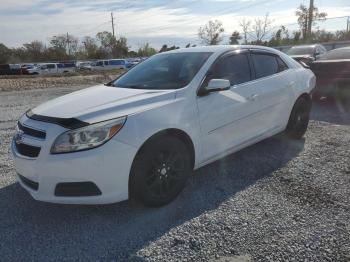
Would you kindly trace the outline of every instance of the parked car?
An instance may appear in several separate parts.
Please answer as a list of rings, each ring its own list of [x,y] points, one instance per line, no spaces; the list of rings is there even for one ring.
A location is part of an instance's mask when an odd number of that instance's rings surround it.
[[[286,55],[271,48],[255,46],[212,46],[175,50],[155,55],[131,69],[115,81],[69,94],[45,103],[28,111],[20,118],[12,144],[12,153],[20,184],[37,200],[59,203],[80,204],[106,204],[134,198],[148,206],[159,206],[169,203],[182,191],[192,170],[197,169],[225,156],[283,131],[294,139],[300,139],[307,129],[311,104],[310,94],[316,83],[314,74]]]
[[[350,47],[345,47],[343,48],[335,49],[329,52],[322,56],[319,60],[312,63],[310,67],[316,76],[317,80],[317,88],[315,89],[314,96],[317,100],[318,99],[323,96],[334,97],[338,95],[340,98],[350,91]]]
[[[33,64],[21,64],[21,67],[22,69],[31,68],[37,65]]]
[[[77,62],[76,67],[78,68],[76,69],[82,70],[86,70],[91,71],[93,69],[93,65],[95,65],[91,62],[85,61],[81,61],[83,62]]]
[[[110,60],[103,60],[97,61],[93,67],[93,70],[104,70],[121,69],[126,69],[131,67],[132,65],[125,59],[112,59]]]
[[[131,66],[129,67],[132,67],[140,63],[141,62],[142,62],[141,58],[132,58],[128,60],[128,61]]]
[[[75,64],[74,67],[69,65],[68,63],[67,65],[60,63],[42,63],[44,64],[40,64],[34,68],[28,69],[27,68],[28,74],[32,75],[36,75],[55,74],[59,74],[73,72],[75,71]]]
[[[20,75],[22,74],[22,70],[20,65],[18,64],[0,64],[0,75]]]
[[[287,54],[297,61],[305,63],[306,65],[310,65],[313,61],[318,60],[321,56],[327,52],[326,48],[322,45],[318,44],[313,44],[315,45],[306,45],[294,46],[288,50]]]

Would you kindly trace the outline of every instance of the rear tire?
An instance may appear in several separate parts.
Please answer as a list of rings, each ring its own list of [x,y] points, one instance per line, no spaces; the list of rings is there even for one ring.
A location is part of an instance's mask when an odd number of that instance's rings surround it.
[[[309,118],[312,105],[311,99],[301,96],[296,102],[291,113],[289,121],[286,130],[286,134],[290,137],[296,139],[301,139],[304,135],[308,127],[309,122]]]
[[[182,141],[174,137],[169,136],[167,137],[161,137],[148,142],[137,155],[132,166],[130,181],[130,191],[131,197],[147,206],[157,207],[167,204],[176,198],[178,194],[182,191],[192,170],[191,165],[191,158],[186,146]]]

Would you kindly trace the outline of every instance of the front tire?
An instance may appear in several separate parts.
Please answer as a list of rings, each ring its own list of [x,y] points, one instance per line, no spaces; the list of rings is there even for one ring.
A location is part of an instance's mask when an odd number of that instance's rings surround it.
[[[135,159],[132,167],[130,179],[130,193],[133,198],[147,206],[157,207],[167,204],[176,198],[178,194],[182,191],[192,170],[191,165],[191,158],[186,146],[182,141],[174,137],[161,137],[149,142],[140,150]]]
[[[286,134],[290,137],[296,139],[301,139],[304,135],[308,127],[310,114],[311,109],[312,105],[311,99],[306,97],[302,96],[296,102],[291,113],[289,121],[286,130]]]

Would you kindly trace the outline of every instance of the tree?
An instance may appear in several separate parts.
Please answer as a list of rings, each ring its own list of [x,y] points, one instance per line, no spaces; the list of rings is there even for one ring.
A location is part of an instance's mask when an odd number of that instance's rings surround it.
[[[290,44],[291,40],[289,37],[289,33],[285,26],[281,26],[273,35],[269,42],[269,46],[277,46]]]
[[[138,56],[137,52],[133,51],[129,51],[128,53],[128,57],[137,57]]]
[[[293,43],[296,44],[300,42],[301,36],[301,32],[300,31],[297,31],[293,32]]]
[[[350,40],[350,31],[343,30],[341,31],[336,31],[335,35],[335,39],[343,41]]]
[[[82,42],[84,46],[83,56],[85,56],[85,58],[96,59],[100,58],[99,56],[98,58],[99,51],[97,50],[99,50],[96,39],[95,39],[91,37],[87,36],[85,37],[84,37]]]
[[[0,63],[7,63],[11,55],[11,50],[4,45],[5,44],[0,43]]]
[[[229,44],[231,45],[235,45],[239,44],[239,40],[243,39],[242,38],[239,32],[238,31],[234,31],[230,37],[230,39]]]
[[[113,47],[112,51],[113,57],[118,58],[123,58],[127,56],[128,54],[129,48],[127,42],[127,38],[124,37],[120,37],[120,38],[116,40],[115,44]]]
[[[204,27],[200,27],[198,33],[199,38],[200,38],[202,43],[206,45],[216,45],[220,43],[223,39],[222,33],[223,35],[224,29],[221,21],[216,20],[214,21],[210,20]]]
[[[184,47],[186,48],[190,48],[191,47],[191,43],[189,43]]]
[[[270,28],[273,21],[269,18],[269,14],[268,13],[262,18],[256,18],[253,23],[252,28],[254,32],[254,36],[255,40],[253,42],[256,44],[262,44],[263,41],[262,41],[267,35],[271,28]]]
[[[303,39],[306,39],[307,35],[308,24],[309,10],[310,9],[305,6],[306,5],[300,4],[295,13],[295,14],[298,18],[298,23],[300,27],[301,32],[303,36]],[[327,17],[327,13],[323,12],[319,12],[317,7],[314,6],[313,11],[313,19],[312,26],[316,25],[317,24],[317,20],[319,20]]]
[[[157,53],[157,52],[154,48],[149,45],[149,43],[145,43],[144,45],[139,48],[138,52],[137,52],[139,57],[149,57]]]
[[[167,46],[169,45],[164,44],[160,50],[159,53],[165,52],[177,49],[181,48],[179,47],[174,45],[170,47]]]
[[[159,53],[165,52],[168,51],[168,47],[165,43],[160,50]]]
[[[101,51],[105,53],[107,56],[111,57],[112,55],[112,50],[116,43],[116,40],[112,33],[111,33],[107,31],[102,31],[104,32],[98,32],[96,35],[96,37],[100,44]]]
[[[249,32],[250,31],[251,21],[249,21],[245,19],[244,19],[240,21],[239,20],[239,24],[242,29],[244,36],[244,44],[248,44],[248,38],[247,40]]]
[[[50,40],[50,44],[53,48],[58,49],[66,50],[67,44],[67,39],[66,35],[61,35],[63,34],[57,36],[53,36]]]
[[[46,48],[42,42],[40,41],[34,40],[36,41],[31,41],[33,42],[23,44],[24,50],[25,48],[26,55],[29,61],[41,61],[44,59],[44,55]]]
[[[127,38],[123,37],[121,37],[118,39],[115,38],[112,33],[105,31],[97,33],[96,37],[100,44],[102,50],[107,56],[116,58],[119,57],[123,57],[127,56],[129,49],[128,45],[127,44]]]
[[[75,37],[71,35],[61,34],[60,35],[54,36],[50,39],[50,44],[52,49],[49,52],[51,57],[51,55],[57,56],[56,60],[69,59],[70,59],[74,57],[78,49],[78,38]]]
[[[313,41],[314,42],[327,42],[337,40],[335,36],[336,35],[331,32],[330,32],[323,30],[319,30],[312,32],[311,38]]]

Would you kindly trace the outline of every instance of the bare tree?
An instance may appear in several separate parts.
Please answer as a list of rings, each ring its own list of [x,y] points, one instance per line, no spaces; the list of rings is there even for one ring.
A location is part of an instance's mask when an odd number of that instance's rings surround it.
[[[308,24],[309,10],[305,5],[301,4],[297,9],[297,10],[295,13],[295,14],[298,18],[298,23],[300,27],[304,39],[305,39],[307,35]],[[327,17],[327,13],[323,12],[319,12],[317,7],[314,7],[313,9],[313,13],[312,26],[316,25],[316,21],[321,19],[325,19]]]
[[[251,23],[252,22],[245,19],[244,19],[240,21],[239,20],[239,25],[242,29],[244,37],[244,44],[247,44],[248,42],[247,38],[250,30]]]
[[[224,30],[222,22],[217,20],[214,21],[210,20],[204,27],[200,27],[198,33],[199,38],[200,38],[202,43],[206,45],[216,45],[220,43],[223,39],[222,32],[223,34]]]
[[[269,18],[269,14],[268,13],[262,18],[256,18],[254,21],[254,25],[253,23],[252,28],[254,32],[255,43],[260,44],[262,41],[267,35],[271,29],[271,26],[273,22],[274,21]]]

